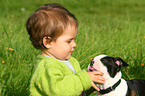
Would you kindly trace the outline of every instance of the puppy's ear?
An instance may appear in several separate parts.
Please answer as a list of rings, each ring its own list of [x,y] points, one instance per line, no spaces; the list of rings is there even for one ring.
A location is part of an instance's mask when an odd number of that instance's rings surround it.
[[[127,67],[129,65],[119,57],[115,57],[115,59],[118,61],[114,62],[119,66],[120,65],[124,67]]]

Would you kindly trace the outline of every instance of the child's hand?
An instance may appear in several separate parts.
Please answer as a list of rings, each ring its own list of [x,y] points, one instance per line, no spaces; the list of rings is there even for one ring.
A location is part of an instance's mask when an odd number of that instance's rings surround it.
[[[98,91],[100,91],[100,89],[96,86],[94,82],[99,83],[103,83],[101,84],[105,83],[105,79],[102,77],[100,77],[104,74],[102,72],[96,71],[90,71],[92,72],[88,72],[89,76],[91,80],[92,87],[93,87]]]

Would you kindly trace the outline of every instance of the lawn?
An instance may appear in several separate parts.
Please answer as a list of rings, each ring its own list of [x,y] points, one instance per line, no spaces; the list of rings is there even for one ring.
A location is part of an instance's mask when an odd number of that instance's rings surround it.
[[[36,56],[41,52],[34,48],[29,40],[29,37],[27,33],[25,28],[25,24],[27,19],[40,5],[48,3],[59,3],[61,4],[73,13],[74,13],[79,23],[79,29],[78,34],[76,40],[77,45],[73,54],[73,55],[80,63],[82,69],[87,67],[91,60],[93,58],[97,55],[101,54],[105,54],[116,57],[120,57],[126,61],[129,65],[129,67],[122,69],[123,78],[128,80],[131,79],[145,79],[145,35],[145,1],[143,0],[82,0],[0,0],[0,61],[0,96],[29,96],[29,82],[31,78],[35,61]]]

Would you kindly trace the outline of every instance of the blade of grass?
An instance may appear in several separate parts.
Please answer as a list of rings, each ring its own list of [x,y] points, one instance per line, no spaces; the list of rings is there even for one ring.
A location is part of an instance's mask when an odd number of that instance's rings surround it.
[[[11,38],[10,38],[6,29],[3,23],[2,24],[3,28],[6,35],[8,39],[9,44],[10,44],[9,48],[14,48],[14,46],[13,46]]]

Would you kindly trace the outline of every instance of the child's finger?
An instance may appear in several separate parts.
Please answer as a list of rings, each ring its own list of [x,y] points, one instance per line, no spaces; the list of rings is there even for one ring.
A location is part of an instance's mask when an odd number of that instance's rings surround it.
[[[93,83],[95,82],[90,83],[92,84],[92,87],[98,91],[100,91],[100,89]]]
[[[103,73],[99,71],[94,71],[92,72],[96,75],[101,75],[102,77]]]
[[[105,82],[105,80],[96,80],[95,82],[97,83],[104,84]]]
[[[99,83],[103,83],[104,84],[105,83],[105,79],[104,78],[100,76],[96,76],[95,81],[95,82]]]
[[[104,84],[105,83],[105,79],[101,76],[99,75],[95,75],[94,82]]]

